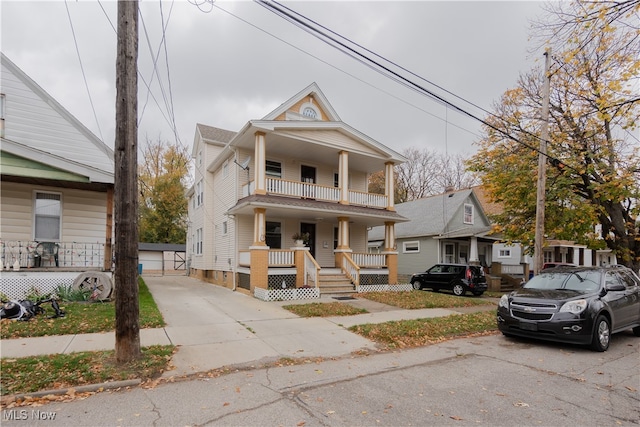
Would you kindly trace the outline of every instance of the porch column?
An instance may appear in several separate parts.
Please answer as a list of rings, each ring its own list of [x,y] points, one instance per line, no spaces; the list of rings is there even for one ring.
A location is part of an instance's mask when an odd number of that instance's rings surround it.
[[[352,252],[349,245],[349,217],[338,217],[338,243],[337,247],[334,251],[335,259],[335,266],[340,267],[342,263],[342,254],[348,252]]]
[[[470,246],[469,263],[475,265],[479,264],[478,248],[478,244],[477,237],[473,236],[470,239]]]
[[[266,162],[265,147],[266,143],[265,141],[266,133],[257,131],[255,134],[254,153],[254,164],[255,194],[266,194]]]
[[[396,251],[395,232],[395,222],[385,222],[385,229],[384,252],[392,251]]]
[[[385,238],[383,254],[385,255],[388,272],[388,284],[398,284],[398,253],[396,248],[395,235],[395,222],[385,222]]]
[[[266,246],[266,208],[254,208],[254,225],[253,246]]]
[[[264,289],[268,289],[268,267],[269,247],[265,244],[266,208],[254,208],[254,241],[250,249],[250,291],[257,287]]]
[[[348,184],[349,180],[348,175],[348,151],[339,151],[339,183],[340,197],[339,204],[349,204],[349,193]]]
[[[394,173],[393,169],[394,165],[392,162],[386,162],[385,165],[385,194],[387,197],[387,205],[386,209],[391,211],[395,211],[394,203],[395,189],[394,177]]]

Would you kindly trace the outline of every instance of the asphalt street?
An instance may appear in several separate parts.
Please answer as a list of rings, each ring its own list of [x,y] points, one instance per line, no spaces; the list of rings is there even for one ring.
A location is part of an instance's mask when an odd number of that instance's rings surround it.
[[[187,380],[161,383],[152,388],[137,387],[115,391],[103,391],[82,400],[2,410],[2,426],[44,425],[49,426],[416,426],[444,425],[537,426],[622,426],[640,424],[640,340],[629,331],[614,336],[608,352],[596,353],[582,347],[507,338],[497,335],[452,340],[420,348],[365,356],[348,356],[300,365],[256,369],[246,368],[213,379],[205,375]]]

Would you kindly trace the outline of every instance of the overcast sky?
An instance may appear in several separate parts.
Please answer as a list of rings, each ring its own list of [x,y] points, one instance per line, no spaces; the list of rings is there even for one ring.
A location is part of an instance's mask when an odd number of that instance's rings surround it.
[[[237,132],[248,120],[261,118],[311,83],[316,82],[345,123],[399,152],[408,147],[427,148],[444,153],[470,155],[476,151],[474,144],[480,133],[481,124],[379,75],[255,3],[216,1],[214,8],[205,3],[200,8],[187,1],[144,0],[140,5],[139,69],[153,96],[149,96],[144,80],[139,79],[140,144],[147,138],[175,141],[169,109],[172,104],[179,141],[191,148],[196,122]],[[542,15],[541,2],[472,2],[325,1],[319,2],[283,2],[285,5],[424,78],[487,110],[506,90],[515,86],[518,76],[541,62],[542,52],[529,53],[530,20]],[[5,1],[0,2],[1,24],[1,46],[3,53],[100,138],[113,148],[115,124],[116,1]],[[447,99],[479,116],[480,111],[447,94]],[[158,56],[158,75],[153,75],[151,51]],[[166,54],[162,41],[162,16],[165,22]]]

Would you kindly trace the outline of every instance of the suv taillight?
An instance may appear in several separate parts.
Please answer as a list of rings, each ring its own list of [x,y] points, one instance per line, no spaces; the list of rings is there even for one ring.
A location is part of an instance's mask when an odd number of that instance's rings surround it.
[[[466,271],[466,278],[467,280],[471,280],[472,278],[472,272],[470,268],[467,268]]]

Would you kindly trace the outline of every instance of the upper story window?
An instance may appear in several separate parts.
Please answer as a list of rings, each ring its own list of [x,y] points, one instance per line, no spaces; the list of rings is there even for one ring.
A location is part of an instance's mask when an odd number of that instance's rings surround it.
[[[335,172],[334,173],[334,187],[339,187],[339,173]]]
[[[225,161],[223,165],[223,177],[228,177],[229,173],[229,161]]]
[[[61,217],[62,213],[61,204],[61,194],[55,193],[36,192],[35,197],[35,206],[34,211],[35,215],[34,222],[35,226],[34,235],[34,240],[39,241],[59,241],[61,232]]]
[[[306,118],[316,120],[320,118],[320,114],[319,111],[315,105],[309,102],[306,102],[301,106],[299,111],[302,116]]]
[[[204,185],[202,180],[200,180],[196,185],[196,206],[201,206],[204,202]]]
[[[282,178],[282,167],[280,162],[266,160],[266,166],[265,173],[267,177],[276,178]]]
[[[222,226],[222,234],[225,235],[228,233],[228,223],[227,221],[223,221]]]
[[[473,224],[474,222],[474,206],[471,204],[465,204],[464,207],[464,223],[467,224]]]

